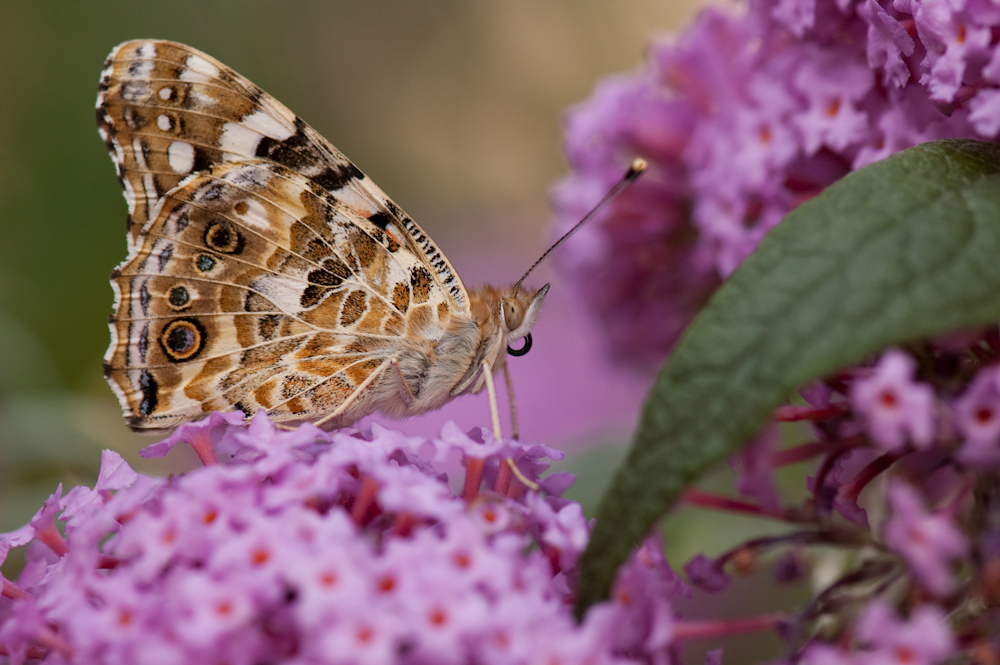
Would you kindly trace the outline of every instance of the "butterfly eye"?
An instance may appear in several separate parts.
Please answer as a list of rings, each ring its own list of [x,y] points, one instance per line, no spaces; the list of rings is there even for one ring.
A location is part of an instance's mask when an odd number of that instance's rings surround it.
[[[524,311],[520,302],[516,298],[510,297],[503,300],[503,311],[504,323],[509,331],[517,329],[523,321]]]

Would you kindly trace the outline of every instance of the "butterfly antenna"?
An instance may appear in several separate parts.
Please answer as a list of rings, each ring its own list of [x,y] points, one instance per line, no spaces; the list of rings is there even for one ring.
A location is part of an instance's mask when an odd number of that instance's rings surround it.
[[[562,244],[583,225],[593,217],[607,204],[615,198],[642,174],[647,169],[647,162],[641,158],[635,158],[631,164],[628,170],[613,188],[579,221],[544,252],[514,285],[513,290],[516,291],[527,276],[553,251]]]

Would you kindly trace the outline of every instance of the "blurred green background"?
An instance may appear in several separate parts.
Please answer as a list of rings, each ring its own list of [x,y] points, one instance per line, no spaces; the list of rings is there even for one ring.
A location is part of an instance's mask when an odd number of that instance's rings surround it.
[[[568,106],[585,99],[600,78],[638,66],[651,36],[682,27],[696,9],[688,2],[562,0],[477,2],[231,2],[223,1],[62,3],[1,0],[0,5],[0,329],[0,532],[24,523],[58,484],[94,483],[100,448],[114,448],[143,470],[165,470],[136,458],[138,448],[153,441],[128,432],[101,369],[112,302],[108,274],[125,256],[125,204],[93,119],[98,77],[110,48],[125,40],[144,37],[172,39],[198,47],[254,81],[308,121],[367,173],[430,234],[448,255],[467,284],[515,280],[551,240],[547,191],[567,169],[561,153],[561,116]],[[567,466],[582,474],[573,495],[590,509],[621,454],[641,403],[644,382],[603,365],[599,343],[551,266],[542,267],[535,279],[553,281],[531,355],[513,367],[525,437],[578,451]],[[690,511],[672,526],[675,556],[703,550],[716,554],[761,525],[711,520]],[[450,417],[464,427],[488,423],[485,397],[471,396],[449,410],[398,427],[432,432]],[[759,580],[740,585],[726,603],[731,613],[743,614],[742,598],[770,601]],[[724,472],[709,483],[727,488],[732,478]],[[189,464],[178,449],[171,465]]]

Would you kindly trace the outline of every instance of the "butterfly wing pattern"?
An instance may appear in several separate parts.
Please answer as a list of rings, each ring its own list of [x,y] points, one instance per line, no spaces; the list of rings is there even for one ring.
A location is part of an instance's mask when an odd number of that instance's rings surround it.
[[[105,375],[121,402],[128,424],[136,430],[165,430],[217,410],[266,411],[276,422],[318,421],[329,427],[346,425],[376,410],[398,418],[436,408],[456,395],[482,390],[481,362],[504,363],[503,345],[529,334],[547,287],[536,291],[484,289],[469,293],[447,259],[424,232],[340,152],[287,108],[243,77],[199,50],[174,42],[142,40],[124,43],[111,52],[102,75],[97,104],[97,123],[116,167],[128,206],[128,258],[111,274],[117,302],[110,323],[112,341],[105,359]]]

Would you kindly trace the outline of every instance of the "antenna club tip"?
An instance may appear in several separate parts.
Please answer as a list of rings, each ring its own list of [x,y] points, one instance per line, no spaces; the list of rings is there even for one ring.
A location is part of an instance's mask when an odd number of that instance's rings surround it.
[[[638,157],[633,160],[625,177],[626,179],[630,180],[635,178],[642,174],[648,167],[648,163],[645,159]]]

